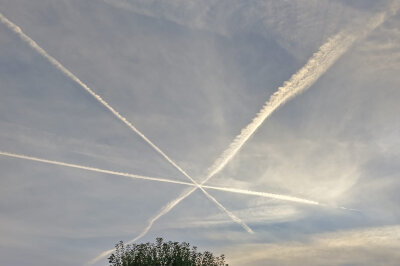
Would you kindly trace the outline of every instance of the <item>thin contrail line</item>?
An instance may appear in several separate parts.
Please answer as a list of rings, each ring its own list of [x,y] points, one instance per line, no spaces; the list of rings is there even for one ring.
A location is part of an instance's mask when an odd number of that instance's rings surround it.
[[[242,221],[232,213],[225,208],[212,196],[206,191],[190,176],[179,166],[171,159],[159,148],[152,142],[130,122],[105,101],[101,96],[97,94],[58,61],[50,55],[42,48],[32,39],[23,32],[20,27],[19,27],[9,20],[2,14],[0,12],[0,21],[17,34],[20,38],[31,46],[35,50],[45,58],[53,65],[67,76],[78,84],[83,88],[99,102],[105,106],[109,111],[126,125],[134,132],[137,134],[173,166],[186,177],[209,198],[213,202],[223,211],[235,222],[242,226],[249,234],[254,232]]]
[[[117,171],[109,170],[87,166],[52,160],[36,157],[26,155],[0,151],[0,156],[15,158],[19,159],[33,161],[48,164],[72,168],[89,171],[108,174],[112,175],[144,180],[183,185],[192,187],[196,187],[193,183],[185,182],[171,179],[156,177],[152,177],[121,172]],[[317,205],[320,203],[313,201],[309,200],[295,197],[276,194],[263,192],[254,191],[232,188],[212,186],[203,186],[203,188],[211,189],[239,194],[248,195],[258,196],[268,198],[278,199],[286,201],[292,201],[300,203]]]
[[[229,146],[209,169],[205,179],[199,184],[201,186],[225,167],[228,163],[265,120],[272,113],[286,102],[307,89],[313,84],[348,50],[357,39],[363,38],[376,28],[382,24],[388,16],[394,15],[398,9],[394,1],[389,12],[379,14],[369,21],[364,29],[358,29],[350,28],[340,32],[328,40],[308,61],[305,65],[286,82],[273,94],[250,124],[246,127],[240,133]],[[163,207],[159,213],[149,221],[148,225],[140,235],[133,240],[136,241],[145,235],[150,229],[154,222],[166,214],[184,199],[194,192],[198,188],[194,188],[184,192],[182,195],[176,198]],[[95,260],[103,258],[99,256]]]
[[[144,176],[108,170],[87,166],[51,160],[35,157],[25,155],[6,152],[0,150],[0,155],[10,157],[38,162],[55,165],[67,167],[96,172],[102,173],[119,176],[129,177],[129,178],[146,180],[150,181],[154,181],[170,183],[183,185],[190,186],[196,186],[191,183],[162,178]]]
[[[222,187],[210,186],[204,185],[202,187],[204,188],[216,190],[229,192],[241,194],[259,196],[269,198],[277,199],[286,201],[290,201],[300,203],[315,205],[320,205],[320,203],[315,201],[305,199],[301,198],[284,195],[269,193],[253,191],[241,189]]]

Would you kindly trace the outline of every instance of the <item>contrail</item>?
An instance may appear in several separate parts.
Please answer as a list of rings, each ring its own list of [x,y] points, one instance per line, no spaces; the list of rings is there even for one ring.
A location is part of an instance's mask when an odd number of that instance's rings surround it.
[[[169,179],[156,177],[151,177],[121,172],[103,169],[87,166],[46,159],[42,158],[6,152],[0,150],[0,156],[4,156],[9,157],[38,162],[48,164],[72,168],[95,172],[108,174],[112,175],[144,180],[183,185],[193,187],[196,189],[196,185],[192,183]],[[252,191],[240,189],[222,187],[212,186],[202,186],[204,188],[222,191],[240,194],[257,196],[282,200],[287,201],[292,201],[300,203],[317,205],[320,203],[305,199],[282,195],[263,192]]]
[[[58,61],[50,55],[42,48],[32,39],[23,32],[20,27],[19,27],[6,18],[3,14],[0,13],[0,21],[17,34],[20,38],[31,46],[35,50],[45,58],[53,65],[62,72],[68,77],[78,84],[83,88],[99,102],[105,106],[108,110],[126,125],[134,132],[137,134],[173,166],[180,172],[190,180],[198,188],[212,201],[234,221],[241,225],[247,232],[252,233],[254,232],[242,221],[232,213],[225,208],[213,197],[206,191],[190,176],[180,167],[142,133],[130,122],[123,116],[107,103],[101,96],[97,94]]]
[[[233,188],[222,187],[202,185],[203,188],[216,190],[240,194],[245,195],[259,196],[260,197],[269,198],[278,200],[294,202],[304,204],[313,205],[317,205],[323,207],[338,209],[354,212],[362,213],[362,211],[357,209],[349,208],[341,206],[332,205],[311,200],[292,196],[279,194],[269,193],[265,192],[253,191],[241,189]]]
[[[96,172],[119,176],[129,177],[129,178],[146,180],[150,181],[154,181],[170,183],[183,185],[190,186],[196,186],[191,183],[162,178],[144,176],[127,173],[120,172],[109,170],[102,169],[86,166],[57,161],[53,160],[49,160],[36,157],[29,156],[18,154],[0,151],[0,155],[10,157],[39,162],[49,164],[67,167],[79,169]]]
[[[391,4],[388,11],[377,14],[370,20],[369,20],[362,30],[359,25],[353,26],[340,32],[332,37],[324,44],[313,55],[304,66],[287,81],[270,97],[256,116],[246,127],[241,130],[240,134],[236,136],[232,143],[228,147],[209,169],[207,176],[201,183],[202,185],[222,170],[269,116],[280,107],[297,95],[303,92],[309,88],[353,45],[356,40],[364,38],[371,32],[381,25],[388,17],[395,15],[400,7],[399,2],[395,0]]]
[[[241,194],[258,196],[263,197],[276,199],[280,200],[289,201],[300,203],[315,205],[320,205],[320,203],[315,201],[290,196],[277,194],[261,192],[245,190],[241,189],[231,188],[222,187],[210,186],[203,185],[202,187],[204,188],[216,190],[229,192]]]
[[[50,55],[42,48],[32,39],[23,32],[20,27],[19,27],[12,22],[7,19],[4,15],[0,13],[0,21],[17,34],[21,39],[27,43],[42,56],[47,59],[50,63],[83,88],[99,102],[103,105],[116,117],[126,125],[134,132],[138,135],[146,142],[156,151],[162,156],[172,165],[179,171],[193,182],[195,181],[182,169],[160,149],[153,143],[130,122],[123,116],[107,103],[101,96],[97,94],[58,61]]]
[[[342,31],[332,37],[324,44],[319,49],[297,73],[296,73],[277,90],[264,105],[260,111],[249,125],[245,127],[229,146],[209,169],[205,179],[199,184],[201,186],[216,174],[222,170],[226,165],[237,153],[240,149],[270,115],[281,106],[294,97],[307,89],[313,84],[349,49],[356,40],[366,37],[371,32],[378,27],[385,21],[387,17],[396,14],[400,4],[393,2],[389,12],[385,13],[379,13],[370,20],[363,29],[352,27]],[[170,202],[154,217],[149,222],[147,226],[141,234],[133,240],[136,241],[145,235],[154,223],[157,220],[166,214],[184,199],[194,192],[197,188],[189,189],[179,197]]]
[[[206,179],[201,183],[203,184],[222,170],[226,165],[238,152],[242,147],[270,115],[280,107],[297,95],[303,92],[309,88],[351,47],[356,40],[364,37],[384,22],[386,17],[386,13],[380,13],[370,20],[366,27],[362,30],[358,30],[351,28],[344,30],[332,37],[324,44],[320,48],[308,61],[305,65],[278,89],[268,100],[252,121],[244,128],[240,132],[229,146],[209,169]]]

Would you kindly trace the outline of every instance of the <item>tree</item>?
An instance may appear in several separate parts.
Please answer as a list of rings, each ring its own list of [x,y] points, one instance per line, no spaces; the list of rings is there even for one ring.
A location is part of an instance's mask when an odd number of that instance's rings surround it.
[[[211,252],[207,251],[202,253],[197,251],[197,247],[193,246],[191,249],[190,244],[185,242],[179,243],[170,241],[164,243],[162,238],[157,238],[155,243],[151,243],[126,245],[121,241],[115,245],[116,251],[108,259],[111,266],[225,266],[225,258],[223,254],[218,257],[214,256]]]

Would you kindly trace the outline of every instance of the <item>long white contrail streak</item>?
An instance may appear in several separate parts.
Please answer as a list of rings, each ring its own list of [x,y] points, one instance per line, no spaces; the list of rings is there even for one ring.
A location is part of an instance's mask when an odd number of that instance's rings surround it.
[[[204,188],[216,190],[229,192],[241,194],[258,196],[267,198],[271,198],[286,201],[290,201],[300,203],[315,205],[320,205],[320,203],[315,201],[305,199],[301,198],[284,195],[269,193],[262,192],[252,191],[241,189],[232,188],[220,187],[203,185],[202,187]]]
[[[58,61],[50,55],[42,48],[32,39],[23,32],[20,27],[19,27],[6,18],[3,14],[0,13],[0,21],[17,34],[20,38],[31,46],[35,50],[41,55],[45,58],[53,65],[62,72],[68,77],[78,84],[83,88],[99,102],[106,107],[109,111],[126,125],[134,132],[137,134],[173,166],[180,172],[185,176],[211,200],[235,222],[242,226],[249,234],[254,232],[242,221],[232,213],[225,208],[212,196],[206,191],[190,176],[179,166],[171,159],[159,148],[152,142],[130,122],[105,101],[101,96],[97,94]]]
[[[126,177],[134,179],[139,179],[149,181],[154,181],[159,182],[176,184],[194,187],[196,187],[196,185],[192,183],[169,179],[156,177],[151,177],[121,172],[110,170],[103,169],[87,166],[69,163],[41,158],[19,154],[12,153],[0,151],[0,156],[10,157],[15,158],[43,163],[48,164],[72,168],[95,172],[102,173],[119,176]],[[263,192],[252,191],[240,189],[222,187],[212,186],[202,186],[204,188],[222,191],[240,194],[257,196],[282,200],[287,201],[292,201],[306,204],[319,205],[319,203],[314,201],[309,200],[295,197],[276,194]]]
[[[196,186],[191,183],[174,180],[162,178],[144,176],[127,173],[120,172],[109,170],[86,166],[63,162],[53,160],[49,160],[41,158],[24,155],[0,151],[0,155],[15,158],[33,161],[49,164],[67,167],[90,171],[102,173],[119,176],[122,176],[135,179],[140,179],[144,180],[171,183],[189,186]]]
[[[209,169],[206,179],[201,183],[205,183],[223,169],[226,165],[237,153],[262,124],[271,114],[288,101],[309,88],[351,47],[356,40],[364,37],[384,22],[386,17],[386,13],[380,13],[368,22],[364,29],[359,29],[351,28],[344,30],[332,37],[324,44],[320,48],[308,61],[305,65],[278,89],[268,100],[252,121],[246,127],[241,130],[240,134],[236,136],[234,140]]]
[[[252,121],[246,127],[241,130],[240,134],[236,136],[232,143],[228,147],[209,169],[205,180],[200,183],[203,184],[222,170],[269,116],[280,107],[297,95],[303,92],[309,88],[353,45],[356,40],[364,38],[371,32],[381,25],[387,18],[396,14],[400,7],[400,1],[394,0],[389,7],[387,12],[383,12],[376,15],[365,24],[352,26],[340,32],[332,37],[324,44],[313,55],[304,66],[279,88],[268,100]]]
[[[205,179],[201,182],[200,187],[216,174],[222,170],[226,165],[237,153],[244,144],[270,115],[272,113],[286,102],[307,89],[313,84],[348,50],[357,39],[363,38],[383,23],[387,17],[396,14],[399,7],[395,0],[388,13],[381,13],[375,16],[361,29],[358,27],[352,27],[342,31],[329,39],[308,61],[305,65],[286,82],[274,93],[249,125],[245,127],[229,146],[209,169]],[[159,213],[149,221],[148,225],[142,233],[134,239],[136,241],[146,234],[154,223],[157,220],[166,214],[184,199],[194,192],[198,188],[192,188],[163,207]]]

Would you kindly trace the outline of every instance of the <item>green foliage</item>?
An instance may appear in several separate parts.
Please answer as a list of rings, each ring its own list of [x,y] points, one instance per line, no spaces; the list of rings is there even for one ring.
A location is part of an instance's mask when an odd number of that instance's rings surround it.
[[[184,242],[180,243],[176,242],[163,242],[163,238],[157,238],[156,243],[134,244],[125,246],[121,240],[116,246],[116,251],[108,259],[111,266],[225,266],[225,259],[224,255],[217,257],[208,251],[202,253],[197,251],[197,247],[193,246],[191,249],[190,244]]]

